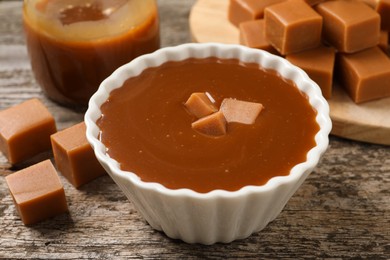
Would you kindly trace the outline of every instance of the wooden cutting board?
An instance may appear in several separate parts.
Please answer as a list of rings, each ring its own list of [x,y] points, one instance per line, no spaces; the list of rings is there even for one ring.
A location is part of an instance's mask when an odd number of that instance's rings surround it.
[[[332,134],[338,136],[354,140],[386,145],[390,145],[390,98],[373,101],[357,105],[351,100],[341,87],[335,85],[332,98],[328,101],[330,108],[330,114],[333,124]],[[190,29],[193,41],[202,43],[207,42],[211,42],[230,43],[235,44],[239,43],[239,30],[227,20],[227,13],[229,0],[198,0],[192,8],[189,19]]]

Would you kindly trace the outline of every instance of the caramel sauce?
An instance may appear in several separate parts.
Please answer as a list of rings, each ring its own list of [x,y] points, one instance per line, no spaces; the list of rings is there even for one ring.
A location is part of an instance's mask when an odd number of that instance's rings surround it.
[[[133,1],[116,0],[112,1],[100,1],[96,4],[92,4],[87,1],[68,0],[64,1],[49,1],[41,0],[33,7],[25,5],[24,10],[24,22],[27,45],[32,67],[37,81],[47,95],[52,99],[62,104],[69,105],[86,105],[91,95],[95,92],[102,81],[107,77],[118,67],[143,54],[151,52],[159,48],[159,25],[156,7],[151,0]],[[110,5],[103,7],[103,3]]]
[[[264,185],[271,177],[288,175],[293,166],[305,161],[307,152],[315,145],[314,136],[320,129],[315,120],[316,113],[310,105],[305,95],[293,84],[284,80],[274,72],[260,69],[257,64],[243,64],[234,59],[206,58],[208,59],[189,59],[178,62],[168,62],[156,68],[148,68],[138,76],[127,80],[122,87],[112,91],[109,98],[101,107],[103,116],[97,121],[101,131],[101,140],[108,149],[108,155],[118,161],[122,170],[134,172],[145,182],[157,182],[171,189],[187,188],[203,193],[218,189],[233,191],[248,185]],[[216,101],[218,108],[224,98],[234,98],[263,104],[265,108],[252,126],[235,123],[229,124],[226,135],[214,138],[200,134],[190,127],[194,120],[184,108],[184,103],[193,92],[209,92]]]
[[[100,4],[85,4],[85,5],[79,6],[75,6],[71,5],[61,10],[60,13],[59,19],[63,25],[68,25],[74,23],[86,21],[96,21],[109,18],[104,13]]]

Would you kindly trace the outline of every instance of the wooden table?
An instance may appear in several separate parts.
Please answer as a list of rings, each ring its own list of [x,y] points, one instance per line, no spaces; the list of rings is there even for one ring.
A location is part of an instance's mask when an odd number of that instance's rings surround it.
[[[390,259],[390,151],[389,147],[356,142],[342,139],[331,136],[329,149],[316,169],[292,198],[277,219],[271,223],[262,231],[254,234],[246,239],[227,244],[217,244],[212,246],[192,245],[169,239],[163,234],[154,230],[145,222],[111,179],[106,175],[76,190],[61,176],[69,206],[71,212],[29,227],[23,225],[17,214],[5,182],[5,176],[25,166],[11,167],[0,153],[0,259],[30,259],[34,258],[75,259],[170,258],[286,258],[290,259],[305,258],[327,258],[338,259],[355,258]],[[60,130],[83,120],[83,113],[62,107],[52,102],[45,97],[36,83],[31,72],[25,46],[21,21],[21,1],[0,1],[0,109],[4,109],[32,97],[39,97],[54,115]],[[161,19],[162,46],[175,45],[191,41],[188,29],[188,15],[194,0],[160,0],[159,4]]]

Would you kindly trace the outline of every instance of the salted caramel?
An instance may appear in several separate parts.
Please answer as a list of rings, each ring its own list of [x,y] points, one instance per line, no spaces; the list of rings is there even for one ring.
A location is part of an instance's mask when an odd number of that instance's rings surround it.
[[[248,47],[260,49],[267,51],[274,54],[279,54],[272,46],[269,42],[266,37],[265,28],[265,23],[263,18],[258,20],[253,20],[240,23],[239,28],[239,43]]]
[[[216,137],[225,135],[227,132],[227,124],[226,119],[222,111],[219,111],[201,118],[191,124],[192,128],[200,133],[210,137]]]
[[[34,224],[36,223],[63,213],[68,212],[68,207],[63,186],[59,178],[55,169],[50,160],[46,160],[19,171],[8,175],[5,179],[16,208],[22,221],[26,225]]]
[[[330,99],[332,95],[333,76],[334,72],[335,58],[335,49],[331,47],[320,46],[320,47],[292,54],[286,56],[286,59],[295,65],[303,69],[309,76],[313,80],[318,84],[321,89],[323,95],[326,99]]]
[[[196,92],[198,93],[192,93],[184,105],[190,114],[198,118],[201,118],[209,115],[217,111],[218,110],[213,103],[212,97],[211,97],[209,93],[202,93]]]
[[[323,29],[324,39],[333,46],[340,52],[351,53],[357,52],[375,46],[379,43],[380,27],[380,15],[367,5],[361,2],[355,1],[327,1],[316,5],[316,11],[324,18],[324,25]]]
[[[306,160],[306,154],[315,144],[314,137],[320,128],[315,119],[316,113],[310,105],[305,95],[292,83],[283,79],[273,71],[266,71],[257,64],[243,63],[235,59],[222,59],[214,58],[192,59],[168,62],[156,67],[146,69],[138,76],[126,80],[122,87],[112,91],[107,101],[101,107],[103,116],[96,122],[101,130],[100,138],[107,148],[108,155],[118,161],[122,170],[134,172],[145,182],[157,182],[171,189],[187,188],[203,193],[218,189],[233,191],[248,185],[262,185],[275,176],[288,175],[293,166]],[[226,134],[221,137],[211,138],[200,133],[190,126],[194,120],[183,107],[184,103],[193,92],[210,92],[219,108],[224,98],[230,98],[263,104],[265,108],[252,125],[229,123]]]
[[[244,124],[250,125],[254,124],[260,113],[264,108],[261,103],[251,102],[239,100],[232,98],[225,98],[221,103],[220,111],[222,111],[227,122],[230,123],[234,122]]]
[[[7,158],[11,164],[16,164],[22,162],[51,149],[49,136],[57,131],[54,118],[47,108],[40,100],[33,98],[34,99],[27,100],[10,108],[0,111],[0,150]]]
[[[281,2],[286,1],[287,0],[260,0],[262,1],[256,0],[230,0],[229,4],[228,13],[228,17],[229,21],[237,27],[243,22],[248,21],[259,19],[263,18],[264,12],[265,7]]]
[[[340,78],[344,87],[351,98],[356,104],[390,96],[390,58],[378,47],[373,47],[357,53],[349,54],[339,54],[338,60],[339,60],[338,64],[340,73]]]
[[[75,187],[77,188],[107,173],[105,171],[96,158],[92,148],[88,142],[86,136],[86,127],[84,121],[62,130],[50,136],[53,153],[57,169],[61,172],[60,173]]]
[[[283,55],[298,52],[317,47],[320,45],[323,20],[321,16],[317,13],[303,0],[290,0],[285,2],[280,3],[266,7],[264,11],[265,28],[266,38],[277,51]]]
[[[36,0],[34,1],[25,1],[23,16],[27,45],[33,72],[38,83],[46,94],[52,99],[62,104],[71,105],[86,105],[91,95],[95,92],[102,81],[107,77],[118,67],[128,62],[139,55],[155,51],[159,46],[159,27],[156,3],[152,0],[129,1],[125,0],[105,1],[78,1],[70,0],[58,1]]]

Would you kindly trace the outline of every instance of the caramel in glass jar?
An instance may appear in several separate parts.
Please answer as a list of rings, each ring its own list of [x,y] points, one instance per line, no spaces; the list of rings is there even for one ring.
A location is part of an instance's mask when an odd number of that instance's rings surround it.
[[[138,56],[158,49],[160,44],[158,14],[155,0],[92,0],[88,1],[74,0],[57,0],[53,1],[45,0],[25,0],[24,4],[23,17],[27,46],[33,72],[38,83],[49,98],[62,104],[73,106],[86,105],[90,97],[97,89],[101,82],[117,68]]]

